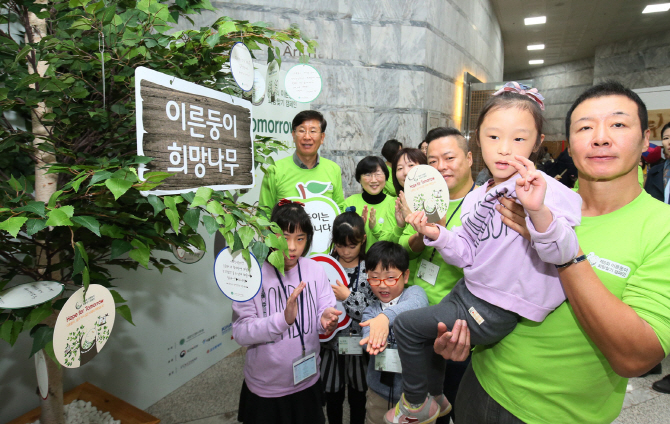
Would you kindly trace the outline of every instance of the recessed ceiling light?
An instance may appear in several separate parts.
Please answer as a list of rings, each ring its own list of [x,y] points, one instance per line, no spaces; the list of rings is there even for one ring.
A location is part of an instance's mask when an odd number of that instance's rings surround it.
[[[541,50],[545,49],[545,45],[543,44],[537,44],[533,45],[529,45],[527,46],[527,50]]]
[[[669,10],[670,10],[670,3],[664,3],[660,4],[651,4],[646,6],[642,13],[644,14],[648,13],[665,12]]]
[[[540,59],[538,60],[529,60],[529,64],[532,65],[543,64],[544,62],[544,60]]]
[[[546,16],[538,16],[540,17],[536,17],[526,18],[524,19],[525,25],[530,25],[545,24],[546,22]]]

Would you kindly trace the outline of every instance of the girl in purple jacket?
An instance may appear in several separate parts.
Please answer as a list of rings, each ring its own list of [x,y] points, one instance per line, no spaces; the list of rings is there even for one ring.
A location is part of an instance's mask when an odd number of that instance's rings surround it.
[[[537,91],[516,83],[509,83],[491,97],[480,113],[475,138],[481,149],[483,159],[493,178],[466,196],[461,207],[461,226],[446,230],[443,226],[428,224],[424,213],[420,211],[410,214],[406,219],[424,238],[425,245],[435,247],[447,263],[464,269],[464,277],[438,305],[402,314],[396,319],[395,328],[403,379],[403,395],[399,403],[385,415],[385,422],[429,423],[451,411],[451,406],[442,394],[445,361],[433,352],[433,344],[438,332],[438,322],[452,328],[457,319],[465,320],[470,331],[471,344],[493,344],[512,332],[520,318],[540,322],[566,299],[555,267],[566,266],[585,257],[576,258],[579,247],[574,229],[581,221],[581,197],[559,182],[536,169],[528,157],[537,152],[544,138],[542,131],[543,98]],[[515,198],[525,209],[530,241],[506,227],[496,209],[502,207],[498,199],[502,196]],[[428,164],[447,159],[428,155]]]
[[[309,250],[313,235],[313,228],[302,203],[282,199],[272,212],[271,219],[281,228],[287,241],[289,255],[284,257],[284,276],[266,260],[262,267],[262,284],[259,294],[248,302],[233,302],[233,336],[236,342],[247,348],[244,372],[245,378],[241,392],[238,419],[246,424],[315,424],[324,423],[322,393],[319,381],[319,334],[334,330],[341,312],[334,308],[336,301],[325,272],[320,264],[302,256]]]

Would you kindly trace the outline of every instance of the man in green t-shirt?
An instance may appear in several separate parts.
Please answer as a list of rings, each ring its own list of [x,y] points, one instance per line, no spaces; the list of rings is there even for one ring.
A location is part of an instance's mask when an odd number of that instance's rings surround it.
[[[539,323],[521,319],[515,330],[494,346],[477,346],[459,389],[457,416],[459,424],[518,423],[610,423],[620,414],[626,390],[627,378],[641,375],[660,362],[670,351],[670,221],[670,207],[654,199],[642,190],[638,182],[637,165],[642,152],[648,148],[647,109],[637,94],[615,82],[607,82],[588,89],[575,101],[566,118],[566,129],[570,152],[579,171],[579,193],[583,198],[582,223],[576,230],[581,248],[577,257],[560,268],[559,275],[568,300]],[[469,351],[468,328],[460,325],[436,340],[435,350],[447,358],[462,360]]]
[[[340,209],[344,211],[344,198],[342,184],[341,168],[334,162],[319,156],[318,152],[320,147],[324,143],[327,122],[320,112],[312,110],[298,112],[292,122],[292,134],[296,149],[295,153],[290,157],[279,160],[268,168],[262,182],[259,202],[259,206],[271,209],[283,198],[298,198],[305,199],[317,196],[331,198]]]
[[[457,129],[446,127],[438,127],[428,132],[425,139],[428,143],[427,155],[429,164],[438,170],[445,180],[449,189],[450,203],[443,223],[448,229],[461,225],[461,202],[473,187],[474,183],[471,175],[472,153],[468,151],[468,143]],[[427,295],[430,305],[438,304],[452,289],[463,276],[463,269],[446,263],[433,247],[425,247],[422,236],[418,235],[411,225],[407,224],[399,242],[410,254],[410,279],[408,285],[417,285],[422,287]],[[468,363],[449,362],[445,370],[444,393],[450,403],[454,404],[459,384]],[[453,412],[437,420],[437,424],[447,424],[453,416]]]

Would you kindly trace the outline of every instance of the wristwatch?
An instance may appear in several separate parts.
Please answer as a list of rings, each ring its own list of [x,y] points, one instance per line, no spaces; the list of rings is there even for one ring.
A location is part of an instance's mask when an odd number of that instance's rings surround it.
[[[573,264],[576,264],[584,261],[588,259],[586,255],[582,255],[576,257],[568,262],[561,265],[555,265],[557,269],[562,269],[567,267]]]

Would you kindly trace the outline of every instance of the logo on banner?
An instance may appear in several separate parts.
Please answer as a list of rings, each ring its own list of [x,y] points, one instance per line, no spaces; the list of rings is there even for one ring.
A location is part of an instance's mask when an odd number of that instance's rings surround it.
[[[325,192],[334,190],[331,182],[311,181],[307,181],[309,182],[296,184],[296,189],[299,193],[299,197],[292,197],[288,200],[296,200],[305,204],[305,210],[309,216],[314,229],[314,234],[309,254],[329,253],[330,239],[334,220],[340,212],[338,205],[330,198],[323,195]]]

